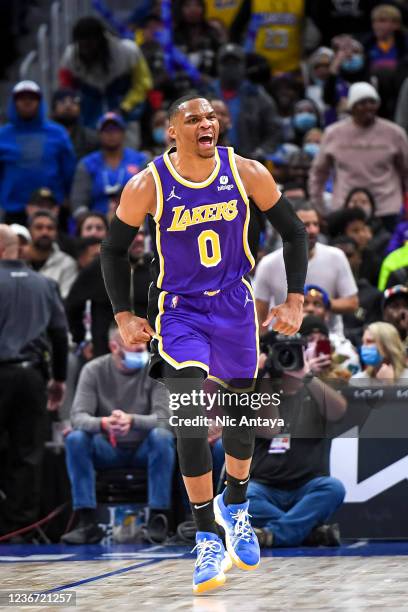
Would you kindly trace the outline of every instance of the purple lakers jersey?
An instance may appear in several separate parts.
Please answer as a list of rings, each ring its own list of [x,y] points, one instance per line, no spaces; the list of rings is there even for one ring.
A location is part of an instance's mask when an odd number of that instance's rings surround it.
[[[157,209],[154,218],[156,225],[156,244],[159,263],[157,286],[169,292],[187,294],[224,289],[235,283],[253,268],[255,262],[249,249],[247,236],[249,220],[249,201],[236,167],[234,152],[231,147],[216,147],[215,154],[216,165],[210,176],[201,183],[191,182],[179,175],[171,163],[168,152],[153,161],[149,165],[155,181],[157,198]]]

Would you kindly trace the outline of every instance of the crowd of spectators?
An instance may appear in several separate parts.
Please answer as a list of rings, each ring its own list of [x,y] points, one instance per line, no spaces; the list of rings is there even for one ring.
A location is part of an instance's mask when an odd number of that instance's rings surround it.
[[[142,3],[129,20],[135,39],[121,38],[110,25],[94,16],[80,19],[73,28],[72,41],[63,54],[58,75],[59,83],[48,112],[40,86],[29,79],[15,84],[10,95],[7,121],[0,129],[0,218],[19,238],[19,258],[31,269],[57,283],[69,326],[68,388],[65,403],[59,402],[60,419],[71,423],[66,432],[67,462],[75,509],[82,510],[78,531],[69,542],[98,541],[94,512],[96,506],[92,466],[149,466],[149,508],[164,513],[169,510],[171,478],[175,457],[166,429],[159,431],[167,409],[156,383],[146,380],[143,358],[148,349],[124,347],[112,327],[113,317],[100,270],[99,250],[125,183],[170,146],[166,109],[175,98],[192,91],[211,100],[220,122],[220,144],[233,146],[237,154],[264,162],[306,226],[309,239],[309,259],[302,334],[307,346],[306,370],[324,381],[338,377],[353,384],[403,381],[407,376],[408,326],[408,15],[404,2],[365,0],[302,0],[264,3],[256,0],[217,3],[210,0],[178,0],[173,3],[172,27],[158,3]],[[319,480],[320,492],[311,491],[306,484],[321,474],[318,470],[294,479],[299,496],[284,494],[286,507],[295,506],[301,495],[320,496],[315,518],[309,517],[308,527],[287,526],[276,498],[279,477],[291,481],[290,461],[283,472],[273,465],[274,495],[255,471],[249,491],[256,524],[265,529],[264,541],[271,543],[267,529],[274,533],[275,544],[300,543],[340,504],[345,494],[340,483]],[[286,294],[284,265],[279,237],[251,203],[250,243],[257,265],[252,277],[259,320],[263,320],[271,306],[283,302]],[[129,290],[134,313],[145,318],[154,238],[150,224],[145,223],[128,253],[132,272]],[[160,479],[153,473],[156,465],[167,463]],[[315,347],[326,340],[330,350],[319,354]],[[14,491],[13,486],[0,479],[0,489]],[[219,442],[219,432],[211,432],[211,443]],[[321,501],[325,490],[332,502]],[[9,519],[7,529],[16,527]]]

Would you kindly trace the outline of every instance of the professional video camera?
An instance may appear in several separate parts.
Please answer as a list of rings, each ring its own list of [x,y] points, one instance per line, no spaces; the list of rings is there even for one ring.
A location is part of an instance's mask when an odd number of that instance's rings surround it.
[[[267,333],[260,339],[260,347],[261,351],[268,355],[264,368],[267,373],[272,377],[278,376],[285,371],[294,371],[301,370],[304,366],[303,349],[306,345],[306,341],[299,334],[289,337],[272,331]]]

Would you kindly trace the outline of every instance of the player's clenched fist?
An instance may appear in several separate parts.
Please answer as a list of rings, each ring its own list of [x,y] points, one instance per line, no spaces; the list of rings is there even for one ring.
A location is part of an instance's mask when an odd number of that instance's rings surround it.
[[[142,342],[149,342],[151,338],[155,333],[147,320],[136,316],[127,312],[125,313],[118,313],[115,318],[118,325],[119,331],[123,341],[126,346],[136,345]]]

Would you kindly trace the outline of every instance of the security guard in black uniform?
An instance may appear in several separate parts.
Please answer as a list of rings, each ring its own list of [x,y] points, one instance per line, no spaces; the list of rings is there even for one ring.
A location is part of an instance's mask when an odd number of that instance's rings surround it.
[[[44,441],[46,409],[57,410],[64,397],[68,345],[66,317],[56,283],[33,271],[18,259],[18,236],[6,225],[0,224],[0,432],[7,435],[7,463],[0,468],[0,487],[6,495],[0,503],[0,536],[30,524],[38,518],[40,499],[40,480]],[[51,377],[47,374],[50,361]]]

